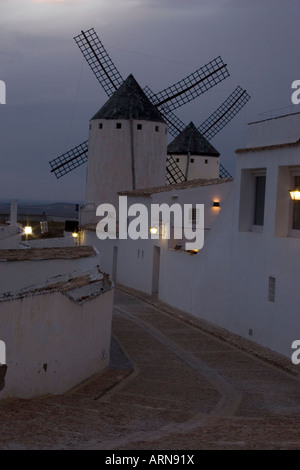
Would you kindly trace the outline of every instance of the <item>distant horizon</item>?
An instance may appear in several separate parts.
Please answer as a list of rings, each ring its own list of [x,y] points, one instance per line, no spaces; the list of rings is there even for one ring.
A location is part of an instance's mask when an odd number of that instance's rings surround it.
[[[54,200],[34,199],[29,199],[21,198],[23,199],[13,198],[0,198],[0,204],[4,205],[9,204],[14,200],[17,200],[18,204],[27,205],[34,205],[55,204],[72,204],[77,205],[75,204],[83,205],[85,201],[72,201]]]

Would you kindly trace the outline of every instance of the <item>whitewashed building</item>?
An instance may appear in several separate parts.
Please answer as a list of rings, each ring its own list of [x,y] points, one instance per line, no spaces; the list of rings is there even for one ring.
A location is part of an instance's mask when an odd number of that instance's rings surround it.
[[[209,234],[203,248],[194,259],[195,267],[189,261],[180,264],[168,253],[168,260],[161,275],[159,298],[168,303],[225,328],[289,357],[291,356],[291,344],[300,335],[300,321],[299,308],[300,296],[297,284],[300,277],[300,266],[298,260],[300,253],[299,203],[291,200],[289,190],[299,184],[300,168],[300,113],[255,123],[249,124],[247,147],[237,151],[234,191],[230,194]]]
[[[109,277],[100,270],[100,255],[93,247],[36,248],[19,250],[0,250],[0,338],[6,346],[6,367],[5,384],[0,385],[0,399],[11,397],[29,398],[49,393],[59,394],[69,390],[91,376],[108,368],[110,352],[113,287]]]
[[[114,281],[147,293],[160,293],[164,272],[168,273],[168,256],[174,256],[179,264],[185,262],[185,258],[189,258],[191,264],[195,263],[193,258],[198,255],[197,250],[186,250],[185,246],[188,241],[184,235],[183,229],[181,238],[174,238],[174,231],[176,227],[172,212],[167,222],[171,223],[168,228],[166,224],[158,224],[159,229],[157,235],[151,235],[151,206],[157,204],[166,204],[172,209],[173,204],[181,207],[182,223],[184,214],[184,206],[189,205],[187,215],[191,223],[198,217],[196,204],[204,204],[204,235],[206,239],[222,208],[233,187],[232,179],[208,179],[188,181],[174,185],[162,186],[131,191],[119,192],[120,197],[126,196],[128,208],[136,204],[143,204],[148,213],[148,230],[149,238],[133,240],[129,236],[125,239],[120,239],[117,233],[116,239],[107,238],[106,240],[99,240],[96,233],[96,224],[92,224],[82,227],[84,243],[95,245],[101,254],[101,269],[110,274]],[[134,217],[125,216],[129,229]]]

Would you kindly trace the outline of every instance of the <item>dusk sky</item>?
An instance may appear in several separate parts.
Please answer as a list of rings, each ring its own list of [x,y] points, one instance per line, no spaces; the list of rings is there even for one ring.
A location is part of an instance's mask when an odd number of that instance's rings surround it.
[[[178,81],[220,55],[228,67],[231,76],[190,103],[177,110],[176,114],[187,124],[192,120],[197,127],[217,108],[238,85],[247,90],[251,98],[244,108],[211,142],[221,154],[221,163],[234,176],[235,150],[245,145],[247,123],[290,112],[300,112],[300,105],[293,105],[291,101],[293,80],[300,80],[300,68],[298,59],[300,0],[18,0],[0,0],[0,79],[6,83],[6,105],[0,105],[0,199],[38,200],[84,202],[86,164],[57,180],[50,172],[49,161],[84,141],[88,138],[89,120],[108,99],[83,57],[73,38],[83,30],[94,28],[116,66],[125,79],[131,72],[142,87],[148,85],[155,93]]]

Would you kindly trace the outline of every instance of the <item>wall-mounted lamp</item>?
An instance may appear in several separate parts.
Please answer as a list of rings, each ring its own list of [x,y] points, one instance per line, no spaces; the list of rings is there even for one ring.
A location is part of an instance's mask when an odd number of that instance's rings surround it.
[[[289,190],[290,195],[291,199],[295,201],[299,201],[300,199],[300,188],[299,187]]]
[[[214,201],[212,207],[220,208],[220,202],[216,201]]]
[[[27,235],[31,235],[32,233],[32,228],[31,226],[28,226],[24,227],[24,234]]]
[[[80,246],[83,241],[84,236],[84,232],[80,230],[72,232],[72,236],[74,241],[75,246]]]

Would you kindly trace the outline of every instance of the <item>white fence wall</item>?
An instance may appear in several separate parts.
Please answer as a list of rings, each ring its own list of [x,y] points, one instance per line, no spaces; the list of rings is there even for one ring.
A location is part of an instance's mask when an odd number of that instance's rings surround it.
[[[8,367],[5,379],[5,387],[0,393],[0,398],[13,397],[27,398],[47,394],[59,394],[67,391],[84,380],[106,368],[109,363],[109,356],[113,294],[112,289],[81,304],[77,304],[65,296],[58,292],[28,296],[23,298],[1,302],[0,329],[0,339],[6,343],[6,362]]]

